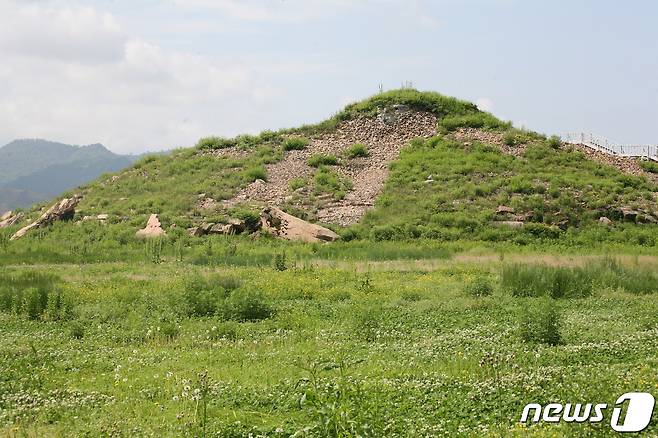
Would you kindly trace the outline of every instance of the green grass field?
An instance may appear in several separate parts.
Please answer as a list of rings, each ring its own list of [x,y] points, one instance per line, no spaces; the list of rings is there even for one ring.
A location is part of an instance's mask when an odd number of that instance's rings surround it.
[[[656,184],[644,175],[632,175],[593,161],[556,139],[517,129],[470,104],[433,93],[397,89],[356,103],[319,125],[232,139],[205,137],[195,147],[145,159],[115,177],[105,176],[76,191],[85,194],[72,222],[58,222],[10,242],[9,236],[41,214],[43,204],[27,210],[22,222],[0,232],[0,435],[12,437],[72,436],[257,437],[612,436],[611,411],[618,397],[627,392],[658,393],[658,217]],[[267,179],[267,165],[308,146],[311,137],[333,131],[340,122],[371,115],[392,104],[430,112],[438,119],[437,136],[412,141],[391,164],[387,180],[373,207],[358,224],[347,227],[332,226],[343,240],[329,244],[292,243],[265,234],[191,237],[186,228],[204,222],[220,223],[233,216],[251,223],[259,220],[259,207],[237,204],[229,210],[200,208],[200,193],[218,200],[229,199],[255,179]],[[608,403],[603,422],[596,424],[519,423],[525,404]],[[316,167],[313,190],[342,198],[351,187],[334,169],[350,157],[365,159],[377,150],[356,143],[339,156],[315,155],[308,161]],[[143,241],[134,236],[154,211],[160,215],[167,237]],[[464,128],[476,128],[505,139],[494,144],[456,140],[453,134]],[[501,206],[524,220],[523,227],[502,226],[496,212]],[[291,191],[312,182],[300,177],[289,180]],[[82,218],[107,213],[107,224]],[[515,155],[504,152],[505,146],[522,145]],[[646,433],[658,436],[658,425],[653,420]]]
[[[157,265],[149,262],[5,266],[0,277],[0,327],[4,338],[0,350],[0,424],[6,436],[403,436],[526,436],[584,436],[612,434],[608,419],[599,425],[519,425],[525,403],[573,402],[612,403],[626,391],[657,391],[658,301],[658,254],[618,257],[528,251],[524,253],[478,248],[428,258],[369,261],[330,257],[293,257],[295,245],[282,245],[268,263],[258,266],[198,265],[166,259]]]

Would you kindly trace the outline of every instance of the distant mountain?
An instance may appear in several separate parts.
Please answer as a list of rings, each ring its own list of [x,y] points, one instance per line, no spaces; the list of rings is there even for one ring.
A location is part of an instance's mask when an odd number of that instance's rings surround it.
[[[7,210],[28,207],[32,204],[52,198],[65,191],[84,184],[107,172],[116,172],[134,163],[139,156],[127,156],[114,154],[102,145],[96,144],[85,146],[76,146],[36,139],[25,139],[14,141],[0,148],[0,213]]]

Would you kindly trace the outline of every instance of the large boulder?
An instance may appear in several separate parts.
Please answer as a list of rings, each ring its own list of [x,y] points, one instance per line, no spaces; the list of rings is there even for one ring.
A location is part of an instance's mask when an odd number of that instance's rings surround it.
[[[30,230],[47,226],[57,221],[64,220],[71,220],[75,214],[75,208],[81,199],[81,195],[76,195],[70,198],[66,198],[55,204],[46,211],[39,219],[16,232],[11,238],[12,241],[22,237],[30,231]]]
[[[308,242],[330,242],[340,239],[339,235],[329,229],[303,220],[286,213],[275,207],[268,207],[263,210],[261,216],[262,227],[276,236],[284,239]]]
[[[14,213],[11,211],[4,213],[0,219],[0,229],[5,228],[11,226],[15,224],[22,219],[23,216],[22,213]]]
[[[167,233],[162,229],[160,221],[157,214],[151,214],[148,220],[146,227],[136,232],[136,236],[139,237],[149,238],[162,236]]]

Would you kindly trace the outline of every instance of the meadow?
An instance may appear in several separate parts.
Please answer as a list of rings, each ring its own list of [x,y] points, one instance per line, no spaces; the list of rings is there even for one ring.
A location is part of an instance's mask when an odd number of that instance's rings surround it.
[[[172,247],[153,259],[154,249],[143,248],[144,259],[127,262],[4,264],[0,276],[0,324],[3,340],[0,352],[0,429],[5,436],[265,436],[280,437],[417,436],[610,436],[609,418],[597,425],[553,424],[523,425],[518,422],[525,403],[614,403],[618,396],[629,391],[657,392],[658,330],[658,254],[614,256],[605,251],[584,254],[509,248],[461,247],[418,242],[395,249],[391,242],[369,243],[347,242],[340,245],[311,247],[273,241],[269,249],[261,243],[262,258],[249,256],[250,263],[240,262],[239,253],[247,253],[250,243],[239,239],[234,260],[193,263],[195,255],[186,253],[181,262]],[[411,250],[426,248],[425,258]],[[648,431],[656,433],[655,421]]]
[[[630,175],[591,160],[559,139],[517,129],[469,103],[432,93],[396,89],[349,106],[321,124],[227,139],[207,136],[193,148],[176,150],[167,155],[146,157],[118,175],[106,175],[75,191],[85,194],[72,220],[33,230],[18,241],[9,237],[50,204],[36,205],[26,211],[23,223],[0,230],[0,435],[15,437],[69,436],[246,437],[612,436],[609,410],[601,424],[520,423],[524,406],[529,403],[613,403],[626,392],[658,393],[658,232],[655,182],[644,175]],[[360,223],[346,227],[330,225],[343,239],[329,244],[288,242],[263,234],[191,237],[186,228],[206,222],[224,223],[229,217],[258,222],[262,206],[237,204],[229,209],[200,207],[199,199],[227,200],[256,179],[267,179],[267,165],[281,160],[290,151],[304,149],[313,136],[335,130],[339,123],[397,105],[430,112],[438,118],[437,136],[412,141],[390,165],[386,184]],[[291,192],[308,185],[313,196],[329,194],[340,200],[352,186],[333,169],[348,157],[368,157],[372,150],[359,143],[347,146],[343,156],[313,155],[307,160],[315,176],[289,180]],[[158,212],[167,236],[143,241],[134,236],[152,212]],[[500,144],[455,140],[459,129],[478,129],[503,139]],[[501,226],[499,208],[524,221],[522,227]],[[658,435],[658,427],[653,420],[646,433]],[[512,155],[502,149],[524,145]],[[651,164],[641,163],[647,174],[654,172]],[[104,223],[92,218],[107,213]]]

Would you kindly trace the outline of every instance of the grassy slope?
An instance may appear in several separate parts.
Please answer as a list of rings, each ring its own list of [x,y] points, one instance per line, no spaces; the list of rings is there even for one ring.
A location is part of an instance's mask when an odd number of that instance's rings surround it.
[[[175,246],[206,246],[206,239],[189,240],[185,236],[185,228],[201,221],[221,221],[227,217],[195,209],[199,193],[218,199],[230,198],[238,190],[257,178],[265,178],[264,164],[278,161],[284,155],[284,135],[311,136],[334,129],[337,123],[360,115],[375,115],[379,109],[401,104],[416,109],[430,111],[439,117],[439,132],[445,134],[461,127],[475,127],[521,137],[531,144],[523,157],[515,158],[486,145],[476,144],[468,146],[448,141],[443,136],[409,146],[392,166],[392,173],[375,210],[367,215],[361,224],[351,228],[338,230],[346,239],[389,240],[416,238],[469,241],[511,241],[544,245],[590,245],[602,240],[626,244],[655,247],[656,226],[621,224],[609,228],[600,226],[594,221],[610,207],[644,205],[656,211],[655,188],[643,178],[624,175],[618,170],[585,160],[580,153],[553,149],[550,141],[539,135],[520,131],[467,103],[437,94],[404,89],[376,95],[362,102],[351,105],[325,122],[315,125],[277,132],[265,132],[258,136],[241,136],[234,139],[204,138],[196,147],[178,150],[167,156],[146,157],[110,184],[108,174],[81,189],[86,195],[79,207],[78,216],[110,213],[110,226],[57,224],[51,231],[41,230],[10,246],[9,259],[26,260],[34,256],[44,260],[125,259],[131,251],[143,254],[142,245],[133,238],[135,230],[144,225],[148,213],[158,212],[165,227],[175,223],[178,229],[169,231],[169,251],[173,254]],[[498,204],[511,204],[521,213],[529,213],[534,224],[521,230],[496,228],[491,225],[492,213]],[[227,146],[242,151],[240,158],[208,155]],[[557,229],[553,224],[566,220],[570,225],[566,232]],[[245,217],[258,212],[234,211],[227,214]],[[436,181],[432,185],[422,182],[431,173]],[[28,216],[37,217],[39,205],[34,207]]]
[[[514,239],[521,244],[537,238],[547,240],[558,239],[583,243],[594,240],[630,241],[651,246],[655,245],[656,228],[622,224],[613,229],[596,223],[600,215],[617,219],[619,206],[656,210],[654,195],[658,189],[645,178],[623,174],[616,169],[588,160],[578,151],[551,148],[546,140],[535,138],[520,158],[502,153],[498,148],[478,143],[468,146],[438,137],[427,141],[416,141],[402,152],[400,159],[391,166],[392,172],[374,211],[368,214],[354,232],[355,236],[383,240],[423,237],[450,240],[456,239],[494,241]],[[513,206],[517,214],[526,215],[532,223],[521,231],[493,226],[494,213],[498,205]],[[424,182],[429,174],[433,176],[434,183]],[[561,223],[568,231],[559,229]]]

